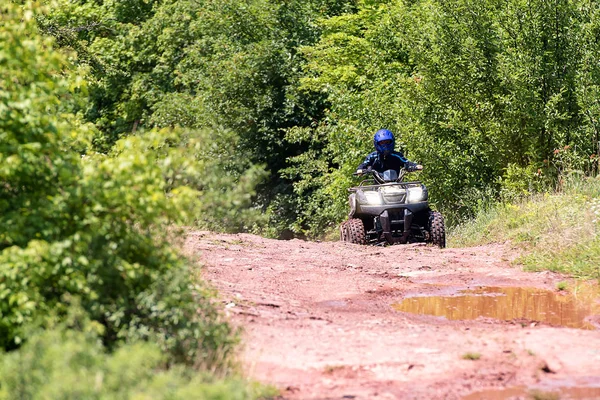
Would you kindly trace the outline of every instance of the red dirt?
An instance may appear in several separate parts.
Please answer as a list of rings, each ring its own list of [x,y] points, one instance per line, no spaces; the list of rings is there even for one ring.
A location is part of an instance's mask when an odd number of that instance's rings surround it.
[[[392,305],[415,293],[436,295],[453,293],[460,289],[488,286],[538,287],[552,290],[565,277],[552,273],[527,273],[510,265],[511,249],[501,245],[442,250],[417,244],[386,247],[369,247],[336,242],[277,241],[246,234],[222,235],[205,232],[189,232],[185,246],[187,252],[198,256],[204,266],[203,276],[217,288],[233,323],[243,326],[245,346],[241,356],[250,377],[279,387],[283,399],[458,399],[480,390],[522,387],[600,386],[600,331],[547,326],[529,321],[501,321],[482,318],[466,321],[453,321],[440,317],[408,314],[393,310]],[[476,360],[463,359],[465,353],[480,353],[482,358]]]

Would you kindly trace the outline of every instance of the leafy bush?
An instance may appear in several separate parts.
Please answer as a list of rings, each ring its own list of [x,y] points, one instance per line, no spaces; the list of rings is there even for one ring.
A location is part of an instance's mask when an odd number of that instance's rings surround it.
[[[164,225],[182,220],[181,210],[197,192],[183,187],[166,194],[165,170],[149,152],[128,148],[114,157],[98,154],[82,156],[71,145],[78,143],[81,132],[74,116],[61,114],[73,97],[71,83],[78,81],[61,55],[52,49],[52,42],[38,35],[31,7],[3,3],[0,7],[0,207],[0,347],[7,349],[16,348],[25,338],[22,327],[27,323],[52,312],[65,316],[70,298],[77,297],[91,319],[104,325],[102,337],[108,347],[133,337],[155,340],[175,362],[200,363],[218,367],[225,363],[236,338],[211,301],[212,293],[191,280],[188,262],[170,248]],[[120,143],[123,149],[135,144],[135,139]]]
[[[521,167],[514,163],[508,164],[504,173],[500,180],[500,197],[506,201],[512,201],[520,199],[542,191],[547,187],[544,183],[541,169],[536,170],[533,166]]]
[[[178,128],[145,131],[118,141],[112,149],[110,156],[118,160],[140,154],[148,158],[150,164],[160,172],[165,182],[164,189],[172,201],[177,200],[182,204],[178,209],[184,211],[183,222],[216,231],[247,231],[256,226],[264,225],[265,219],[261,211],[254,207],[253,202],[256,196],[256,187],[267,175],[263,167],[252,164],[244,152],[237,147],[239,138],[232,132],[224,129],[200,130]]]
[[[0,399],[34,400],[39,399],[146,399],[182,400],[255,399],[275,395],[275,390],[236,378],[218,379],[180,365],[165,370],[167,359],[158,346],[145,342],[132,343],[122,346],[112,353],[107,353],[97,333],[97,327],[86,320],[83,311],[75,307],[70,309],[67,321],[46,330],[31,330],[28,341],[19,349],[0,356]]]

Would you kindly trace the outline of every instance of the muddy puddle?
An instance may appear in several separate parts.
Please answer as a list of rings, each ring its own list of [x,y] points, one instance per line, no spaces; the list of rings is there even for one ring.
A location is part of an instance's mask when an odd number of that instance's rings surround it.
[[[411,297],[393,305],[394,310],[416,314],[422,314],[445,317],[451,320],[470,320],[484,317],[509,321],[516,320],[537,321],[556,326],[583,329],[596,329],[600,327],[591,322],[591,317],[600,314],[600,306],[596,300],[596,296],[577,296],[534,288],[510,287],[482,287],[472,290],[463,290],[451,296]]]
[[[462,398],[462,400],[495,400],[518,399],[530,400],[539,399],[555,400],[578,399],[600,399],[600,387],[566,387],[549,390],[543,389],[530,389],[523,387],[512,387],[514,388],[497,389],[493,389],[472,393]]]

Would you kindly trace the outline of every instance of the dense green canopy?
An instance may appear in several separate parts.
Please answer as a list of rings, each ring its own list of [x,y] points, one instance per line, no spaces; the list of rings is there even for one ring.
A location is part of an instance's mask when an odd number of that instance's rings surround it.
[[[594,1],[496,0],[339,1],[331,0],[291,1],[267,0],[226,1],[206,0],[163,0],[131,2],[59,1],[38,22],[44,31],[56,37],[59,45],[75,50],[78,64],[91,67],[89,102],[79,110],[100,130],[94,139],[95,148],[106,152],[118,138],[152,127],[224,128],[234,134],[239,159],[264,166],[270,177],[259,186],[256,206],[268,211],[270,232],[275,235],[287,229],[318,235],[344,217],[345,189],[351,182],[350,173],[371,148],[371,135],[382,126],[396,132],[401,150],[426,167],[421,177],[429,186],[435,203],[453,219],[471,213],[479,203],[502,195],[512,197],[546,186],[566,162],[590,169],[589,157],[598,151],[598,24],[599,5]],[[556,157],[554,152],[567,146],[567,153]]]
[[[168,192],[165,172],[175,170],[166,166],[182,164],[174,152],[164,152],[167,156],[160,162],[146,144],[153,136],[127,138],[117,142],[110,156],[96,153],[87,148],[89,134],[95,130],[94,126],[81,123],[77,116],[68,112],[77,107],[78,98],[85,96],[85,75],[54,49],[52,40],[39,35],[33,6],[0,5],[0,313],[0,348],[11,349],[19,346],[26,337],[24,326],[34,323],[45,325],[48,317],[63,318],[74,301],[81,305],[87,316],[98,325],[104,343],[110,348],[126,340],[151,339],[168,352],[170,361],[192,363],[203,362],[209,365],[225,358],[235,340],[228,325],[222,322],[208,290],[192,280],[185,260],[170,247],[163,225],[185,220],[185,206],[204,194],[182,186]],[[170,138],[165,133],[160,141]]]

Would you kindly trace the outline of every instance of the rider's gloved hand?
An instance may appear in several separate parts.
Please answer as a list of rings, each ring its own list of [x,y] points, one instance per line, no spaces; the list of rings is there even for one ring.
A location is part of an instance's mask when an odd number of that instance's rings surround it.
[[[419,164],[409,164],[411,165],[406,165],[405,168],[407,172],[412,172],[419,171],[423,169],[423,166]]]

